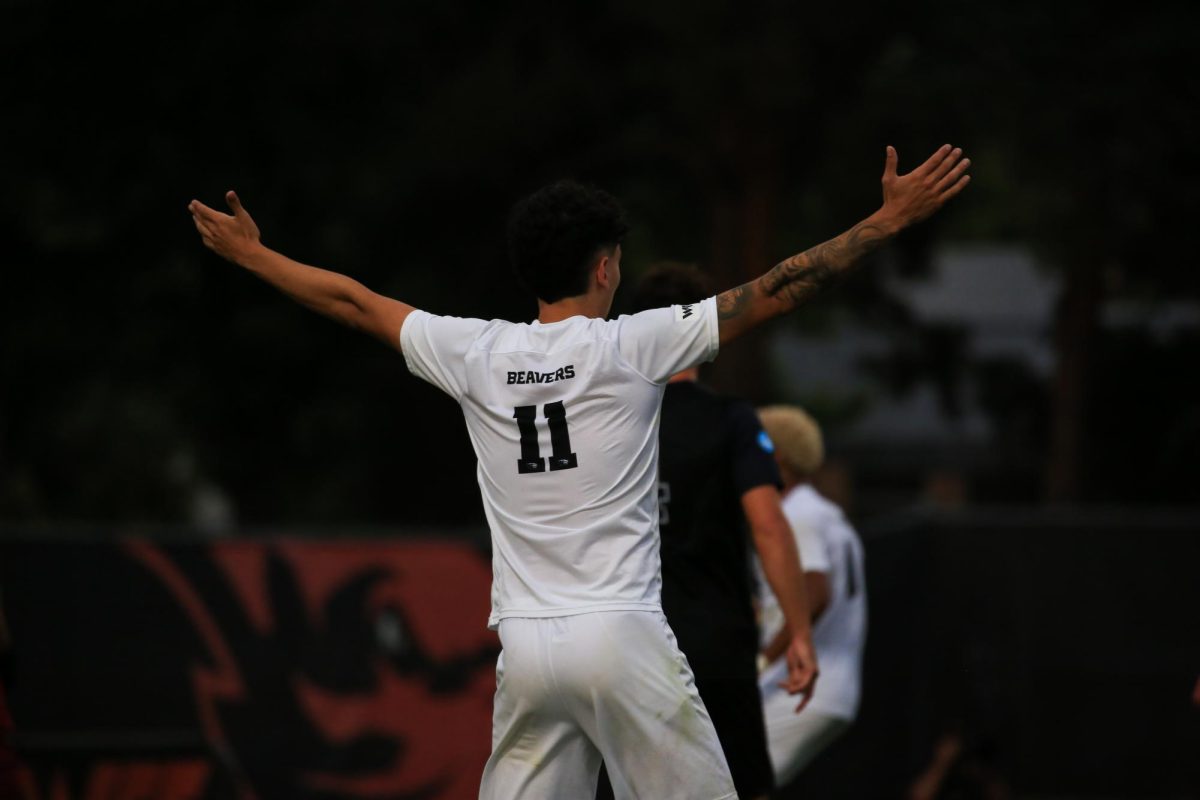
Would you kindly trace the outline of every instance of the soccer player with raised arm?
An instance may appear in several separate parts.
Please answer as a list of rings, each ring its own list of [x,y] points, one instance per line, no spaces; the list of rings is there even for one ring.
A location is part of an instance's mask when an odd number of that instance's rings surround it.
[[[932,214],[967,185],[969,161],[947,144],[911,173],[898,175],[896,151],[888,147],[881,208],[840,236],[785,260],[754,281],[696,303],[606,320],[619,282],[624,216],[613,197],[574,183],[553,184],[520,202],[509,221],[509,246],[517,276],[538,299],[538,318],[529,324],[437,316],[373,292],[347,276],[298,263],[262,245],[257,227],[233,191],[226,194],[231,216],[193,200],[188,207],[205,245],[318,313],[376,337],[402,353],[411,372],[437,386],[460,403],[478,462],[477,477],[494,547],[491,626],[498,629],[503,649],[498,663],[492,753],[482,775],[481,799],[592,797],[601,759],[608,763],[616,797],[731,799],[736,794],[717,737],[661,610],[657,494],[658,415],[665,384],[672,375],[715,357],[720,346],[766,321],[795,309],[896,233]],[[787,691],[808,692],[816,672],[799,637],[787,646]]]

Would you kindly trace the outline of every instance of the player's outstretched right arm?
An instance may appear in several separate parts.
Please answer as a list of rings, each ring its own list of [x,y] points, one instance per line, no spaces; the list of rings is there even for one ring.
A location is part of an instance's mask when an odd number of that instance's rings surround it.
[[[360,283],[344,275],[299,263],[264,246],[261,242],[258,228],[233,191],[225,195],[232,215],[217,211],[194,199],[188,207],[205,246],[222,257],[245,268],[306,307],[345,325],[369,334],[396,349],[400,348],[400,329],[412,306],[372,292]]]
[[[968,184],[969,159],[962,158],[962,150],[945,144],[919,167],[906,175],[897,174],[898,156],[894,148],[888,146],[883,177],[883,204],[879,210],[841,235],[785,260],[757,279],[725,292],[717,296],[719,337],[722,344],[738,337],[765,321],[789,312],[807,302],[826,286],[834,282],[847,272],[866,254],[877,248],[902,230],[930,216]]]

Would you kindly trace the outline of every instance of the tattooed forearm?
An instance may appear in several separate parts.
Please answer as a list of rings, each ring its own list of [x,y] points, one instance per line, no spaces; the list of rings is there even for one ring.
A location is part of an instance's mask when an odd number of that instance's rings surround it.
[[[865,254],[875,249],[898,230],[885,215],[876,214],[841,235],[781,262],[760,278],[720,294],[716,299],[720,342],[728,342],[768,319],[787,312],[806,302],[845,273]]]
[[[750,299],[750,284],[745,284],[718,295],[717,301],[718,320],[724,320],[729,319],[742,313]]]
[[[848,232],[779,263],[758,281],[764,294],[785,301],[794,306],[804,303],[843,274],[864,255],[877,247],[889,237],[884,230],[868,222],[861,222]]]

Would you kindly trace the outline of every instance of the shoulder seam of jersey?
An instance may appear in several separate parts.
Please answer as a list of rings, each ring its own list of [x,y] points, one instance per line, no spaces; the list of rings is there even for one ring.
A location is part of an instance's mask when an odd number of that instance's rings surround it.
[[[629,360],[625,358],[621,350],[620,339],[621,330],[620,319],[629,315],[621,315],[614,326],[615,330],[615,335],[609,337],[609,341],[615,350],[617,359],[634,374],[650,386],[661,388],[666,387],[667,381],[660,383],[651,380],[633,365]]]

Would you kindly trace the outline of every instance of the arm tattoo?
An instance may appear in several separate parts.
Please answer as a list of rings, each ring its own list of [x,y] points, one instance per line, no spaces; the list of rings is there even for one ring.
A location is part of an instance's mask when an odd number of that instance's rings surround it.
[[[757,281],[765,295],[786,301],[793,307],[804,303],[843,274],[864,255],[877,247],[889,237],[881,228],[862,221],[848,232],[779,263]]]
[[[732,318],[742,313],[750,299],[750,284],[744,284],[721,294],[717,298],[718,320],[724,320]]]

